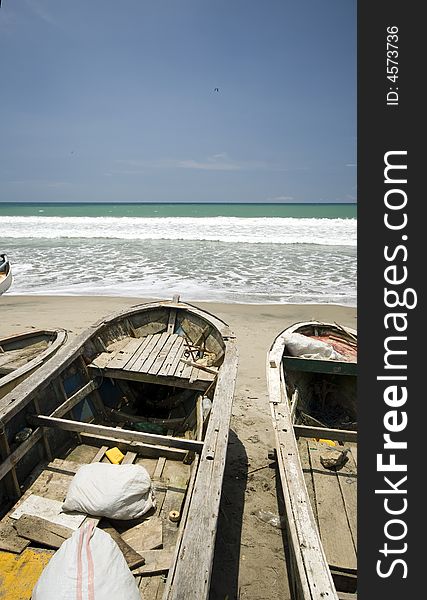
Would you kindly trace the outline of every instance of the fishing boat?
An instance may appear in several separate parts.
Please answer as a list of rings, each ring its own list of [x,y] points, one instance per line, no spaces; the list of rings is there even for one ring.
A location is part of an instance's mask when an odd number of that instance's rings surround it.
[[[18,334],[4,338],[0,338],[0,399],[3,397],[22,381],[54,355],[57,350],[64,344],[67,338],[67,334],[65,330],[55,329],[57,330],[34,330]]]
[[[232,403],[238,362],[235,338],[227,325],[217,317],[174,298],[173,300],[139,305],[101,320],[70,342],[50,360],[0,401],[0,506],[6,506],[0,524],[0,579],[11,587],[27,585],[21,598],[30,598],[33,585],[61,542],[57,525],[41,524],[39,512],[23,513],[25,503],[63,501],[73,477],[83,463],[108,462],[108,450],[125,455],[121,464],[144,465],[150,476],[157,507],[136,521],[107,523],[110,533],[118,541],[144,599],[204,599],[208,597]],[[27,580],[12,565],[33,565],[26,570]],[[105,528],[104,518],[97,525]],[[135,561],[135,551],[142,561]]]
[[[0,254],[0,296],[9,289],[12,283],[12,272],[9,259],[6,254]]]
[[[349,600],[357,597],[357,422],[356,403],[357,335],[355,330],[335,324],[311,321],[292,325],[276,338],[267,356],[267,376],[271,411],[275,438],[277,462],[283,496],[289,546],[289,574],[294,596],[297,600]]]

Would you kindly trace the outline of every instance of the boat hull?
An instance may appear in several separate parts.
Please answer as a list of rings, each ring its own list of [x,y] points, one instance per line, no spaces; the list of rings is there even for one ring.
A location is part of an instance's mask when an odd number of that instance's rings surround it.
[[[37,467],[40,452],[49,453],[53,456],[61,445],[77,438],[85,444],[101,446],[114,446],[137,454],[137,459],[179,460],[191,466],[170,562],[158,581],[160,597],[171,599],[186,598],[200,600],[208,597],[232,403],[237,369],[237,353],[234,335],[223,321],[190,305],[175,301],[140,305],[101,320],[69,343],[50,361],[0,401],[0,418],[4,432],[0,439],[3,461],[0,467],[0,489],[5,497],[20,494],[19,484]],[[186,402],[195,402],[188,415],[196,414],[195,425],[184,436],[174,424],[180,419],[164,420],[173,428],[164,434],[124,427],[116,428],[104,423],[113,415],[120,419],[125,411],[118,409],[114,394],[121,388],[129,398],[138,392],[159,391],[160,403],[175,397],[176,388]],[[13,444],[17,433],[29,425],[32,430],[31,435],[19,445]],[[131,345],[134,352],[127,357],[129,365],[134,362],[135,370],[122,368],[126,351]],[[202,397],[211,399],[208,417],[203,419]],[[199,346],[210,359],[210,366],[203,364],[196,351]],[[181,368],[172,362],[177,361],[183,342],[187,349],[180,360]],[[150,425],[160,427],[159,420],[150,419]],[[154,371],[160,374],[156,383]],[[109,398],[115,401],[108,405]]]
[[[4,293],[11,287],[12,283],[12,272],[11,267],[6,255],[0,255],[0,262],[2,265],[2,271],[0,271],[0,296]]]
[[[346,329],[350,356],[342,361],[323,360],[290,356],[286,344],[290,334],[295,333],[314,336],[314,327],[320,335],[332,333],[333,337],[345,336],[340,326],[315,322],[307,322],[293,325],[278,336],[272,346],[267,358],[267,376],[271,414],[275,437],[277,460],[283,496],[289,543],[289,576],[295,598],[299,600],[322,600],[326,597],[338,599],[337,585],[343,592],[355,594],[355,577],[353,568],[343,573],[331,565],[330,549],[324,536],[322,517],[316,506],[314,483],[319,483],[319,499],[322,485],[326,491],[325,481],[337,485],[338,473],[326,471],[320,463],[312,473],[310,460],[317,460],[320,452],[327,453],[328,447],[337,444],[338,450],[344,444],[355,446],[357,435],[355,431],[327,426],[319,421],[320,411],[314,411],[310,400],[315,396],[314,390],[320,386],[320,382],[333,381],[338,390],[343,383],[347,396],[350,390],[351,402],[345,401],[346,411],[353,415],[355,396],[356,367],[353,350],[357,339],[355,330]],[[345,480],[353,484],[356,474],[349,471]],[[333,406],[343,394],[337,392],[333,399]],[[351,486],[352,502],[355,502],[355,486]],[[325,501],[322,510],[327,510]],[[356,556],[353,546],[350,550]],[[310,416],[314,412],[317,418]],[[348,535],[355,535],[355,530]]]
[[[38,368],[51,358],[65,342],[67,338],[67,334],[65,330],[35,330],[0,339],[0,399],[6,395]]]

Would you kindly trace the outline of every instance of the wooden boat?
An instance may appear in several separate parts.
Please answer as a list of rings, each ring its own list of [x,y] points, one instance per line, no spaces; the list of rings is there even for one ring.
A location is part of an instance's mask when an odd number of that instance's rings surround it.
[[[267,374],[270,404],[275,435],[277,460],[283,494],[290,554],[290,578],[295,598],[299,600],[349,599],[356,598],[357,589],[356,522],[357,492],[357,435],[356,396],[357,336],[354,330],[334,324],[315,322],[296,323],[281,333],[273,343],[267,359]],[[337,352],[335,359],[317,358],[311,353],[309,357],[296,351],[294,342],[302,339],[308,341],[308,346],[323,342]],[[296,339],[295,333],[306,337]]]
[[[67,338],[66,330],[35,330],[0,339],[0,399],[4,396],[45,362],[60,348]]]
[[[0,295],[7,291],[10,287],[12,283],[12,272],[10,264],[6,254],[0,254]]]
[[[70,480],[81,464],[107,460],[104,455],[108,448],[117,447],[125,455],[124,462],[144,465],[152,478],[157,507],[140,520],[146,534],[138,533],[134,522],[113,523],[122,548],[124,540],[145,558],[145,564],[133,571],[144,599],[205,599],[208,595],[237,364],[237,351],[234,336],[224,322],[212,315],[176,299],[141,305],[101,320],[68,344],[52,359],[0,401],[0,506],[9,501],[9,508],[0,522],[0,546],[3,558],[0,562],[0,581],[4,576],[1,565],[6,564],[9,587],[20,585],[6,559],[15,547],[15,561],[34,561],[35,550],[45,553],[30,570],[33,581],[25,583],[30,590],[55,549],[49,549],[39,538],[47,539],[46,527],[34,527],[30,533],[11,516],[31,494],[63,502]],[[23,551],[25,534],[32,542]]]

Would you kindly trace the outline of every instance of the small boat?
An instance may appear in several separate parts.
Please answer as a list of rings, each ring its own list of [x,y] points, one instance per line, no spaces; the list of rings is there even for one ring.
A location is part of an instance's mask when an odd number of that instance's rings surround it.
[[[58,330],[35,330],[18,334],[4,338],[0,338],[0,399],[3,397],[22,381],[54,355],[56,351],[60,348],[67,338],[67,334],[65,330],[56,329]]]
[[[0,254],[0,295],[7,291],[10,287],[12,283],[12,272],[9,259],[8,259],[6,254]]]
[[[357,597],[357,415],[356,409],[357,335],[355,330],[334,324],[311,321],[296,324],[283,331],[274,341],[267,358],[267,377],[276,448],[277,464],[279,469],[289,543],[289,574],[294,596],[297,600],[351,599]]]
[[[114,521],[115,538],[131,547],[130,556],[140,554],[146,562],[134,569],[128,561],[143,598],[185,599],[202,600],[208,597],[238,358],[235,338],[227,325],[217,317],[174,298],[175,300],[138,305],[103,319],[69,342],[50,360],[0,401],[0,505],[5,507],[0,523],[0,581],[12,558],[10,554],[15,549],[17,561],[30,562],[36,550],[44,553],[37,564],[27,571],[32,580],[25,583],[30,591],[59,543],[47,544],[39,526],[29,531],[15,521],[18,510],[30,496],[42,497],[43,501],[63,501],[72,478],[81,465],[98,461],[107,462],[107,449],[124,454],[123,464],[143,465],[150,475],[157,506],[135,523]],[[20,576],[17,570],[13,585],[18,585]],[[106,526],[103,518],[98,526]]]

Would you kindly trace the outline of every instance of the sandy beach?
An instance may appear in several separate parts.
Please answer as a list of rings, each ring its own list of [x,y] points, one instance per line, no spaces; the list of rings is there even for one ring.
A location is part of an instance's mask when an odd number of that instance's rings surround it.
[[[276,335],[295,322],[312,319],[334,322],[357,328],[356,308],[333,305],[304,305],[286,304],[276,305],[232,304],[193,302],[193,304],[214,314],[228,323],[237,337],[239,352],[239,369],[232,418],[211,588],[211,600],[271,600],[275,599],[288,600],[290,596],[287,581],[283,531],[260,519],[258,511],[269,511],[275,515],[279,514],[276,473],[268,458],[268,452],[274,447],[265,376],[266,354]],[[93,296],[15,296],[8,294],[0,298],[0,337],[36,328],[65,328],[69,333],[69,339],[103,316],[115,311],[150,300],[140,298]]]

